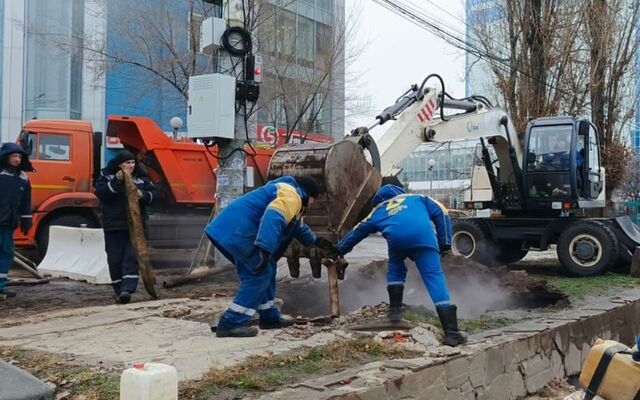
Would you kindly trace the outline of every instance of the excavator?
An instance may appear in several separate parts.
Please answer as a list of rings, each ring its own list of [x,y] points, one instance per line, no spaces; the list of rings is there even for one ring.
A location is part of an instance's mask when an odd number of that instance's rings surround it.
[[[529,121],[521,141],[509,115],[481,95],[457,99],[446,93],[444,82],[438,74],[430,74],[419,85],[414,84],[391,105],[382,111],[371,126],[358,128],[343,140],[334,144],[308,144],[283,146],[274,153],[269,166],[269,179],[285,175],[314,177],[325,184],[326,194],[307,214],[306,221],[315,231],[336,242],[362,218],[367,215],[369,200],[382,183],[394,179],[400,171],[399,163],[423,143],[477,140],[481,150],[481,164],[473,168],[472,185],[465,195],[465,208],[473,210],[491,209],[491,217],[454,218],[452,251],[456,254],[490,266],[503,265],[521,260],[529,251],[546,251],[554,244],[561,266],[575,276],[590,276],[600,274],[621,264],[629,264],[640,241],[640,230],[628,217],[602,218],[588,216],[605,207],[605,171],[601,164],[600,146],[596,127],[586,118],[562,116],[537,118]],[[300,257],[309,258],[313,277],[321,277],[322,250],[305,248],[294,242],[286,253],[291,276],[299,276]],[[394,123],[376,142],[370,134],[371,130],[390,121]],[[439,81],[438,87],[426,86],[432,80]]]

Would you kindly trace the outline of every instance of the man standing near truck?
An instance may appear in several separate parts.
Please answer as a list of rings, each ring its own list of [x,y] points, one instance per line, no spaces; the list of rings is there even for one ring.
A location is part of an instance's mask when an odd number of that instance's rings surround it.
[[[17,293],[6,288],[8,275],[14,256],[14,249],[13,234],[19,223],[21,232],[26,235],[32,226],[31,203],[31,185],[24,171],[33,171],[25,149],[14,143],[5,143],[0,148],[0,187],[2,191],[0,195],[0,295],[13,298]]]
[[[440,256],[451,251],[451,223],[446,208],[439,203],[425,196],[407,194],[403,188],[389,184],[381,187],[372,200],[373,211],[341,240],[337,247],[340,256],[349,253],[353,247],[372,233],[381,232],[387,242],[389,255],[387,277],[389,300],[389,319],[394,322],[401,319],[404,285],[407,273],[405,261],[408,258],[415,262],[423,281],[434,304],[444,331],[443,345],[456,346],[466,342],[466,336],[458,330],[456,306],[451,303],[445,277],[441,267]]]
[[[130,174],[136,187],[143,220],[147,218],[146,205],[151,204],[157,195],[157,190],[146,175],[137,164],[134,155],[127,150],[123,150],[113,159],[109,163],[95,183],[96,194],[100,201],[102,216],[102,223],[105,236],[105,247],[110,275],[117,302],[123,304],[130,302],[131,294],[136,291],[139,277],[138,261],[130,239],[126,204],[127,202],[124,184],[124,173]]]
[[[315,200],[323,191],[314,179],[307,177],[295,178],[288,175],[269,182],[265,185],[235,200],[219,213],[213,221],[205,228],[205,232],[216,248],[235,265],[240,284],[232,303],[220,319],[216,329],[216,337],[250,337],[258,335],[258,328],[246,326],[248,322],[257,312],[260,316],[259,329],[276,329],[293,325],[293,320],[283,318],[274,304],[276,285],[276,263],[294,238],[306,246],[317,246],[329,251],[338,251],[329,240],[317,237],[314,233],[302,220],[305,209],[313,204]]]

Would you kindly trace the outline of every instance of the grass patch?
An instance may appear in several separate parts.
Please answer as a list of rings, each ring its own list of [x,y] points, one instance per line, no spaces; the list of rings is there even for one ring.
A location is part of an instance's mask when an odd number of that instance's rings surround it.
[[[29,372],[40,379],[47,379],[59,383],[67,380],[69,384],[59,389],[70,392],[71,396],[84,395],[87,400],[119,400],[119,375],[82,366],[69,365],[63,358],[46,353],[14,348],[0,347],[0,355],[4,360],[11,359],[19,362],[16,366]]]
[[[626,274],[622,274],[609,272],[605,274],[591,277],[571,277],[550,275],[545,277],[549,282],[553,286],[564,293],[573,298],[582,298],[588,295],[594,295],[603,294],[615,288],[635,286],[640,284],[640,278],[634,278]]]
[[[459,329],[468,333],[473,333],[486,330],[494,329],[510,325],[518,321],[513,319],[484,316],[470,319],[459,319]],[[426,323],[442,329],[442,327],[438,318],[422,314],[412,310],[407,310],[403,311],[403,318],[410,322],[417,323]]]
[[[180,398],[197,399],[207,399],[223,390],[248,391],[265,391],[286,384],[294,383],[313,375],[325,375],[343,370],[351,366],[377,360],[415,356],[401,348],[377,342],[370,338],[365,339],[337,340],[318,347],[296,351],[289,354],[277,355],[253,356],[232,367],[221,369],[213,369],[206,374],[200,382],[186,384],[181,387]]]

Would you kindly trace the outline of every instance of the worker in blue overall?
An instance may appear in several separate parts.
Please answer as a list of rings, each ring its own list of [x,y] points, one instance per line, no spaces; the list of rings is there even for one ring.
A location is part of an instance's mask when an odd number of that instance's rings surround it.
[[[458,330],[456,306],[452,304],[440,262],[440,255],[450,252],[452,235],[451,224],[446,208],[438,202],[425,196],[406,194],[404,189],[395,185],[383,185],[374,196],[371,203],[374,208],[367,218],[354,227],[338,244],[339,255],[344,255],[350,252],[354,246],[371,234],[380,231],[387,242],[389,255],[387,277],[389,300],[389,320],[400,321],[404,287],[407,271],[404,260],[408,258],[415,262],[430,296],[435,306],[445,333],[443,344],[453,346],[466,343],[466,336]]]
[[[101,175],[95,182],[96,194],[100,202],[105,242],[105,248],[110,276],[117,304],[125,304],[129,302],[132,294],[136,291],[139,279],[139,268],[136,254],[130,239],[127,211],[127,201],[124,183],[124,173],[130,174],[137,189],[137,194],[144,224],[147,218],[146,206],[152,203],[157,196],[157,190],[146,173],[135,160],[135,155],[127,150],[121,150],[116,157],[109,161],[107,167],[102,170]]]
[[[277,262],[293,239],[306,246],[317,246],[332,252],[338,251],[329,240],[317,237],[309,227],[301,221],[303,213],[323,191],[318,183],[312,178],[284,176],[269,182],[265,185],[246,194],[232,202],[217,215],[204,231],[216,248],[235,265],[240,284],[232,303],[219,320],[216,329],[216,337],[251,337],[257,335],[258,329],[254,326],[246,326],[249,320],[258,312],[260,329],[277,329],[292,325],[294,320],[283,318],[274,304]]]
[[[0,195],[0,296],[13,297],[17,294],[6,287],[10,268],[13,263],[15,249],[13,238],[14,232],[19,225],[22,233],[26,236],[32,225],[31,202],[31,186],[25,171],[34,171],[28,159],[28,155],[22,147],[14,143],[5,143],[0,148],[0,187],[2,191]]]

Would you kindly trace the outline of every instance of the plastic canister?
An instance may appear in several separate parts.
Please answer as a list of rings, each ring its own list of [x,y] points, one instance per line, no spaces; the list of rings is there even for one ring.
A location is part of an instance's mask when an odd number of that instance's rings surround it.
[[[588,354],[579,378],[580,386],[591,389],[600,396],[609,400],[631,400],[636,399],[640,391],[640,364],[632,360],[631,349],[617,342],[609,340],[605,341],[598,339]]]
[[[176,369],[172,366],[159,363],[138,363],[127,369],[122,373],[120,381],[120,400],[178,400],[178,379]]]

